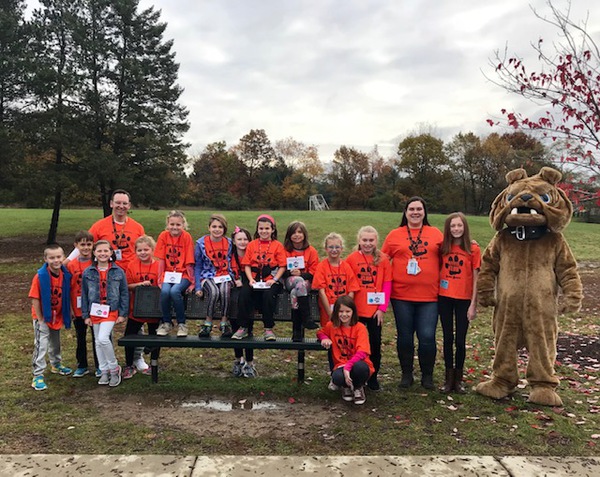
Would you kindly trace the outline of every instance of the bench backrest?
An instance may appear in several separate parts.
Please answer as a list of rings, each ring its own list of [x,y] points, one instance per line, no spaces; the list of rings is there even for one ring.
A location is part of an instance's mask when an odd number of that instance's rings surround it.
[[[140,318],[160,318],[162,315],[160,304],[160,288],[156,287],[136,287],[135,292],[133,315]],[[207,308],[207,301],[194,295],[185,295],[186,315],[186,319],[202,319],[206,318]],[[289,293],[283,291],[278,295],[274,317],[275,321],[291,321],[291,303]],[[318,302],[318,293],[313,291],[309,295],[309,300],[312,319],[318,320],[319,313]],[[239,289],[233,288],[231,294],[231,300],[229,316],[233,318],[237,317],[238,311],[238,299]],[[215,314],[219,317],[220,309],[220,303],[219,303]],[[254,319],[260,319],[260,315],[256,315]]]

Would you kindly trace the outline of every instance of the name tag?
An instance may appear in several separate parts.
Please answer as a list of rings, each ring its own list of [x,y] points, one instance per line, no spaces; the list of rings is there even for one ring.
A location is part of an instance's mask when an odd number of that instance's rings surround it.
[[[448,280],[441,280],[440,283],[440,287],[443,289],[448,289],[449,285],[449,284]]]
[[[410,275],[418,275],[421,271],[420,267],[418,266],[418,262],[415,258],[411,258],[408,262],[407,267],[407,274]]]
[[[92,316],[100,318],[106,318],[109,316],[110,310],[110,306],[97,303],[92,303],[90,314]]]
[[[270,285],[265,282],[260,281],[254,283],[253,286],[254,289],[269,289],[270,287]]]
[[[122,251],[120,249],[116,249],[115,251],[114,249],[114,257],[116,261],[118,261],[122,260]]]
[[[385,303],[385,293],[381,292],[368,292],[367,295],[367,304],[372,305],[380,305]]]
[[[182,278],[182,273],[178,272],[165,272],[163,281],[166,283],[173,284],[178,284],[181,282]]]
[[[230,275],[222,275],[213,277],[214,284],[220,284],[222,283],[229,282],[232,280]]]
[[[287,260],[287,270],[302,269],[306,268],[305,267],[305,263],[304,258],[303,256],[300,256],[296,257],[289,257],[285,260]]]

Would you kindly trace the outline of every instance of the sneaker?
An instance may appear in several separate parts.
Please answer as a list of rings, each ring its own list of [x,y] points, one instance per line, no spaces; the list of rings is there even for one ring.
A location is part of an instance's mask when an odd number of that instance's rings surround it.
[[[264,332],[264,340],[267,341],[276,341],[276,336],[272,329],[265,329]]]
[[[258,374],[253,364],[245,363],[242,368],[242,373],[243,377],[248,378],[255,378]]]
[[[349,402],[353,401],[354,397],[352,389],[349,387],[343,387],[342,390],[342,399],[345,401]]]
[[[184,323],[179,323],[177,329],[177,337],[187,337],[188,335],[188,328],[186,324]]]
[[[198,336],[198,337],[203,338],[209,338],[212,331],[212,324],[206,323],[201,327],[200,333],[199,331]]]
[[[102,372],[100,378],[98,382],[99,385],[108,385],[110,381],[109,374],[108,372]]]
[[[137,372],[136,368],[133,366],[125,366],[127,367],[123,368],[122,375],[122,379],[131,379]]]
[[[151,367],[148,366],[148,367],[142,370],[141,372],[143,375],[150,376],[152,375],[152,372]]]
[[[354,401],[355,404],[360,405],[364,404],[366,402],[366,398],[365,391],[363,386],[360,387],[355,389],[353,393],[353,397]]]
[[[149,369],[149,365],[145,362],[143,358],[139,358],[138,360],[134,361],[133,365],[138,371],[143,372],[148,369]]]
[[[43,376],[35,376],[32,381],[31,385],[34,390],[38,391],[42,391],[47,389],[47,385],[46,384]]]
[[[232,337],[233,331],[232,333],[232,328],[229,322],[223,322],[220,324],[221,338],[228,338]]]
[[[77,368],[74,372],[72,377],[75,378],[80,378],[88,374],[89,374],[89,372],[88,368]]]
[[[64,366],[61,364],[56,365],[58,366],[52,366],[51,369],[51,373],[56,374],[58,374],[64,376],[70,375],[72,373],[72,369]]]
[[[99,379],[102,375],[102,372],[98,367],[95,371],[95,377]]]
[[[243,368],[244,364],[238,361],[234,361],[234,363],[232,369],[232,373],[234,377],[242,377],[243,375]]]
[[[247,328],[240,328],[232,335],[232,339],[235,339],[240,340],[249,336],[249,334]]]
[[[172,330],[173,326],[170,322],[162,322],[159,326],[156,333],[159,336],[167,336],[170,332]]]
[[[337,391],[341,388],[339,386],[335,384],[331,379],[328,385],[328,389],[331,391]]]
[[[110,387],[114,387],[118,386],[121,382],[122,376],[122,370],[121,366],[118,366],[110,372],[109,385]]]

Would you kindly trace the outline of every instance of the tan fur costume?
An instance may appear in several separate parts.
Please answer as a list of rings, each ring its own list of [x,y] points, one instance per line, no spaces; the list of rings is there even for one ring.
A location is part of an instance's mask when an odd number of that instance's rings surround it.
[[[538,174],[531,177],[521,168],[507,173],[508,187],[497,196],[491,207],[490,222],[497,232],[483,254],[482,265],[477,284],[479,301],[482,306],[494,306],[493,327],[495,339],[495,354],[491,380],[479,384],[475,390],[482,395],[497,399],[507,396],[513,392],[518,382],[517,356],[519,348],[526,347],[529,358],[526,377],[531,387],[529,401],[540,405],[559,406],[563,404],[555,390],[559,383],[554,371],[558,328],[557,313],[579,311],[582,299],[582,286],[575,259],[561,232],[569,223],[572,215],[572,205],[564,192],[555,186],[562,176],[560,172],[544,166]],[[557,297],[559,286],[563,291],[562,304],[559,311]]]

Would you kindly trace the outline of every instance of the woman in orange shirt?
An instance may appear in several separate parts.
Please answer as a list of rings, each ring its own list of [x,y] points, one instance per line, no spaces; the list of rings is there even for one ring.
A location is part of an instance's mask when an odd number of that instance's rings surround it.
[[[419,341],[418,354],[421,371],[421,385],[425,388],[431,390],[435,388],[433,381],[433,372],[436,355],[436,343],[435,336],[438,315],[439,263],[439,250],[443,237],[438,229],[429,225],[425,201],[420,197],[413,197],[407,202],[399,227],[391,231],[386,238],[381,251],[387,254],[392,262],[392,287],[391,300],[397,328],[397,351],[402,371],[401,388],[408,388],[413,384],[414,338],[415,332]]]
[[[444,237],[441,250],[442,259],[438,307],[444,338],[445,383],[440,391],[447,393],[454,391],[461,393],[465,392],[462,382],[464,364],[466,352],[466,337],[470,321],[476,317],[476,310],[477,296],[476,283],[481,262],[481,252],[479,246],[471,241],[468,224],[464,214],[458,212],[448,215],[444,225]],[[456,351],[455,360],[453,354],[453,345],[456,341]],[[453,332],[454,318],[455,317],[455,333]]]

